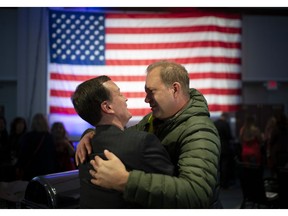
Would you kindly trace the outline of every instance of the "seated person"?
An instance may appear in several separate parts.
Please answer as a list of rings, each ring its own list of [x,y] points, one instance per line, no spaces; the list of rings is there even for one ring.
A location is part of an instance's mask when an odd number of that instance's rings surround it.
[[[122,95],[117,85],[107,76],[99,76],[99,77],[91,79],[80,84],[72,96],[72,102],[76,111],[80,117],[92,125],[96,127],[95,134],[92,140],[92,152],[83,163],[79,165],[79,174],[81,187],[80,192],[80,208],[143,208],[139,204],[131,203],[124,200],[121,192],[102,188],[91,183],[92,176],[88,173],[92,167],[89,162],[96,154],[105,159],[103,154],[104,150],[109,150],[116,154],[123,163],[128,171],[135,169],[150,173],[156,173],[170,175],[174,175],[174,167],[171,162],[168,153],[155,135],[143,131],[141,132],[134,129],[125,129],[125,126],[132,116],[127,107],[127,98]],[[147,190],[149,190],[150,183],[147,181]]]

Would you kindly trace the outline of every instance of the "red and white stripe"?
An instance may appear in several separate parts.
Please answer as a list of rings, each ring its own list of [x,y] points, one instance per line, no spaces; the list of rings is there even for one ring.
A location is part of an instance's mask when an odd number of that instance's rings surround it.
[[[51,116],[55,115],[57,119],[63,114],[68,115],[75,114],[70,98],[77,85],[86,80],[104,74],[110,76],[117,84],[128,99],[128,107],[137,120],[150,111],[149,105],[144,102],[145,69],[150,63],[164,59],[180,63],[188,70],[190,78],[190,86],[202,92],[207,100],[211,114],[224,111],[236,111],[241,103],[241,17],[236,15],[214,14],[196,12],[194,13],[165,14],[159,13],[154,14],[146,13],[139,14],[133,13],[122,13],[106,14],[106,36],[105,40],[106,46],[105,54],[106,58],[106,66],[69,65],[49,64],[49,81],[48,85],[49,95],[48,104]]]

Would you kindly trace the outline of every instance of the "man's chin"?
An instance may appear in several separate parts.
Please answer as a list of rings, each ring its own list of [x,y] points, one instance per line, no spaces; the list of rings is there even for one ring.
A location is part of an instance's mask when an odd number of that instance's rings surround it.
[[[129,120],[133,117],[131,113],[130,112]]]
[[[159,113],[154,110],[153,112],[152,110],[152,114],[153,118],[159,118]]]

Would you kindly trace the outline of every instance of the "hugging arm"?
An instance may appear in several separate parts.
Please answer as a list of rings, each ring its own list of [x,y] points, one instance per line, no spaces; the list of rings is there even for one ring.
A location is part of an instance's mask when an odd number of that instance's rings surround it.
[[[95,133],[95,130],[93,129],[89,129],[85,130],[81,137],[81,138],[78,145],[77,146],[75,154],[75,157],[76,165],[79,166],[79,164],[84,162],[87,155],[90,154],[91,154],[92,150],[91,140]]]
[[[210,133],[207,131],[198,131],[191,135],[190,140],[185,140],[185,144],[181,146],[178,164],[177,165],[179,175],[175,176],[152,173],[148,173],[138,170],[133,170],[128,173],[126,170],[122,169],[122,171],[115,169],[121,161],[114,158],[104,161],[98,157],[95,163],[91,161],[92,165],[96,171],[91,171],[93,178],[98,171],[99,181],[92,180],[92,183],[106,187],[104,179],[109,179],[109,187],[123,192],[123,196],[126,201],[138,203],[148,208],[208,208],[214,199],[214,191],[217,186],[218,171],[217,166],[219,158],[219,154],[220,148],[219,143],[212,141],[216,139],[216,134]],[[121,177],[126,176],[125,179]]]

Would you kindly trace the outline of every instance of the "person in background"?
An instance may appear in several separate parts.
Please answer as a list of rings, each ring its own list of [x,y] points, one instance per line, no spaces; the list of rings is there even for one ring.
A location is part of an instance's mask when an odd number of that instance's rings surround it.
[[[126,202],[123,198],[123,194],[114,190],[109,190],[95,186],[90,182],[91,178],[89,171],[91,168],[89,162],[96,155],[103,157],[103,152],[106,148],[116,153],[129,171],[135,169],[145,172],[172,175],[174,174],[174,167],[170,161],[169,155],[155,135],[130,129],[125,130],[125,126],[132,116],[127,107],[127,99],[121,93],[117,85],[107,76],[99,76],[99,77],[85,81],[78,86],[72,97],[72,102],[76,111],[80,117],[92,125],[96,126],[96,130],[92,142],[92,153],[83,164],[79,165],[79,172],[81,188],[80,191],[80,208],[144,208],[140,203]]]
[[[125,200],[138,203],[149,208],[223,208],[219,198],[219,163],[221,147],[220,141],[217,129],[211,119],[206,100],[200,92],[193,88],[189,89],[189,78],[187,70],[181,65],[173,62],[163,61],[159,61],[148,66],[145,87],[146,96],[144,100],[150,105],[152,112],[148,114],[136,125],[133,128],[139,131],[147,131],[156,135],[167,150],[176,169],[176,176],[163,175],[147,173],[139,170],[127,170],[115,153],[108,151],[104,152],[108,160],[104,160],[97,156],[90,162],[94,169],[89,171],[93,177],[92,183],[96,185],[121,191]],[[86,154],[91,152],[90,138],[94,136],[95,131],[86,133],[80,141],[76,150],[76,163],[84,160]]]
[[[275,117],[276,116],[271,116],[268,120],[265,126],[265,129],[263,135],[263,140],[265,148],[265,152],[266,162],[267,167],[270,171],[270,174],[273,175],[272,166],[273,168],[274,161],[272,160],[271,153],[271,139],[276,127],[277,121]]]
[[[0,157],[1,163],[7,162],[10,159],[9,154],[8,137],[9,135],[7,129],[7,123],[5,117],[1,116],[0,117],[0,147],[1,159]]]
[[[16,180],[16,165],[18,160],[20,156],[20,144],[19,142],[21,138],[27,131],[27,126],[26,121],[24,118],[20,117],[15,117],[12,121],[10,125],[10,130],[8,140],[9,151],[9,155],[11,159],[6,171],[7,181],[11,181]]]
[[[241,127],[239,137],[240,135],[240,140],[242,148],[241,158],[242,162],[252,163],[254,164],[263,165],[262,162],[262,156],[261,146],[263,142],[262,135],[260,129],[256,126],[255,119],[253,116],[249,115],[245,117],[244,125]]]
[[[233,172],[234,154],[232,144],[233,138],[230,126],[229,119],[229,114],[225,112],[223,112],[220,117],[220,118],[215,121],[214,123],[218,131],[220,137],[221,145],[220,167],[220,183],[221,187],[225,189],[229,187],[232,179],[233,179]]]
[[[7,179],[6,172],[7,166],[10,162],[11,161],[9,144],[8,143],[8,135],[6,118],[4,116],[0,116],[0,181],[6,181]]]
[[[53,137],[55,146],[56,146],[57,158],[59,166],[58,167],[58,172],[61,172],[68,171],[76,169],[74,162],[75,151],[72,143],[68,138],[66,129],[63,123],[61,122],[54,122],[51,127],[51,133]]]
[[[33,116],[31,130],[24,135],[20,140],[20,155],[19,159],[17,163],[17,173],[18,179],[29,181],[36,176],[49,174],[57,172],[58,167],[55,144],[54,143],[53,138],[49,130],[49,126],[46,117],[42,113],[38,113]]]
[[[275,115],[275,117],[276,123],[271,133],[271,134],[268,145],[269,147],[269,156],[270,167],[271,175],[274,176],[277,174],[277,169],[281,167],[287,167],[288,165],[288,132],[287,119],[286,115],[282,112]]]
[[[9,140],[9,144],[11,148],[11,149],[12,158],[16,158],[14,159],[18,160],[20,152],[20,148],[19,141],[22,136],[27,132],[27,124],[25,118],[21,117],[15,117],[11,123],[10,127]]]

